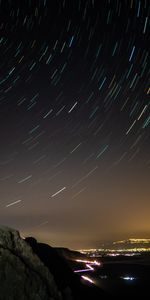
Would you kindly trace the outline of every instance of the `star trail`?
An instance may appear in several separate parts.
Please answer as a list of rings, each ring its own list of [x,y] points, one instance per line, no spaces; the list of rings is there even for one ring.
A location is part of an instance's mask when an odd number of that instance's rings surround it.
[[[149,28],[150,6],[148,0],[58,0],[21,0],[0,0],[0,7],[0,192],[0,223],[19,229],[23,235],[33,235],[50,244],[77,248],[95,246],[102,240],[135,236],[147,237],[150,230],[150,191],[149,187],[150,169],[150,103],[149,99],[150,89]]]

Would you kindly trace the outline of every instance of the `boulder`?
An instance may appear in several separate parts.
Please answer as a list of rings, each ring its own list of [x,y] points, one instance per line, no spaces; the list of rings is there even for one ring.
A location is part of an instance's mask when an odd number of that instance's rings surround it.
[[[0,300],[62,300],[61,294],[54,280],[52,275],[48,269],[41,261],[37,255],[33,253],[32,249],[20,236],[18,231],[8,228],[4,227],[0,227]]]

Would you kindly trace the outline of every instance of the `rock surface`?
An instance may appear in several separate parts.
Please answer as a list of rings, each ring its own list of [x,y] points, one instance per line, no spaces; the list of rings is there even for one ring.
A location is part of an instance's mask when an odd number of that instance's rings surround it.
[[[33,252],[31,248],[20,236],[18,231],[8,228],[4,227],[0,227],[0,300],[61,300],[62,297],[50,272],[48,269]]]

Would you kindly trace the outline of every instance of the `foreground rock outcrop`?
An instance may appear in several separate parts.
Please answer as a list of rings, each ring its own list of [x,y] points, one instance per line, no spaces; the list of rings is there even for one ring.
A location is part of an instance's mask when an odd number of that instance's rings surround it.
[[[62,300],[62,297],[54,280],[52,275],[48,269],[41,261],[38,256],[34,254],[31,248],[20,236],[18,231],[10,229],[11,228],[0,227],[0,300]]]
[[[101,289],[93,285],[89,286],[82,284],[80,277],[75,274],[68,264],[67,260],[61,252],[54,248],[49,246],[49,245],[37,242],[35,238],[29,237],[23,240],[20,236],[18,231],[8,228],[0,226],[0,300],[82,300],[86,299],[95,300],[105,299],[105,295]]]

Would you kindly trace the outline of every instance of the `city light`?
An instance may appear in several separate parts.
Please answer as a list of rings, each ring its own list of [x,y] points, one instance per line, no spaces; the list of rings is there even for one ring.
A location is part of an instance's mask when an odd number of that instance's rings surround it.
[[[136,279],[133,277],[127,276],[125,277],[121,277],[123,280],[132,281]]]

